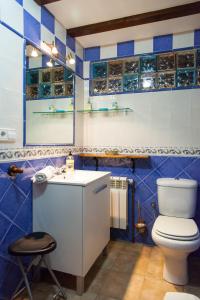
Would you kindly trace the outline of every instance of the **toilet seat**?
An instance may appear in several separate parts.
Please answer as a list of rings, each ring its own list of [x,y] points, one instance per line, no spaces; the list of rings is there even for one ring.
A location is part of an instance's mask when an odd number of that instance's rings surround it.
[[[169,292],[167,294],[166,292],[166,296],[165,294],[164,300],[200,300],[199,298],[193,295],[185,293]]]
[[[156,234],[164,238],[180,241],[193,241],[199,238],[200,234],[197,226],[194,220],[192,219],[188,219],[172,217],[164,216],[158,216],[154,224],[154,226]]]

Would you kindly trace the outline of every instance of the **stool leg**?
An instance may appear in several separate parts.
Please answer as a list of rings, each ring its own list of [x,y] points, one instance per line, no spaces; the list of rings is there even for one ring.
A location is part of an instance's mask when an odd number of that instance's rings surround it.
[[[20,269],[22,273],[26,287],[28,294],[30,300],[34,300],[33,299],[30,287],[27,276],[26,271],[25,273],[24,268],[20,258],[18,256],[18,261]]]
[[[24,281],[24,278],[22,278],[18,284],[15,290],[15,292],[14,292],[12,297],[11,300],[15,299],[25,288],[26,287],[24,287],[20,289],[21,286]],[[35,258],[33,258],[30,263],[28,267],[27,266],[26,274],[30,271],[33,265],[33,262]],[[20,269],[21,271],[21,268]]]
[[[56,277],[54,273],[50,267],[48,262],[47,261],[45,256],[43,259],[44,263],[46,266],[52,278],[59,289],[64,299],[67,299],[67,295],[66,294],[62,288]]]

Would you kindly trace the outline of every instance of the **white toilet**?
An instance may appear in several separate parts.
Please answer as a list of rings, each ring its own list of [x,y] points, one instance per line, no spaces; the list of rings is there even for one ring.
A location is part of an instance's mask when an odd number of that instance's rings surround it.
[[[152,231],[152,237],[154,241],[162,250],[165,260],[163,275],[164,279],[167,281],[177,285],[184,285],[188,282],[187,259],[188,255],[198,249],[200,245],[200,236],[198,228],[193,218],[195,214],[197,190],[197,182],[194,180],[166,178],[161,178],[157,180],[159,214],[160,213],[155,222]]]
[[[166,294],[163,300],[200,300],[199,298],[193,295],[185,293],[169,292],[167,293]]]

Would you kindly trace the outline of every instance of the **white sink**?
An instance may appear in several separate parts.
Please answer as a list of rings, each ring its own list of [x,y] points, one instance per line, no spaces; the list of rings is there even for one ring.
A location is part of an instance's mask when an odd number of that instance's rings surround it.
[[[55,175],[52,179],[48,180],[48,183],[64,184],[77,185],[85,186],[94,181],[98,180],[98,179],[108,175],[108,174],[112,174],[109,172],[93,171],[79,170],[75,170],[73,174],[67,174]]]

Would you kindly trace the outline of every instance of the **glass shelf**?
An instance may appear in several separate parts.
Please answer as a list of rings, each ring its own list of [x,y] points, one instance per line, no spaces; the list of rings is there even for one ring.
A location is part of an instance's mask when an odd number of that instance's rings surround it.
[[[90,113],[105,112],[103,113],[108,112],[132,112],[134,111],[130,108],[115,108],[117,109],[111,108],[100,108],[100,109],[84,110],[77,110],[77,112],[84,113]]]
[[[71,110],[67,111],[62,110],[64,111],[52,111],[54,112],[49,111],[33,112],[33,114],[42,114],[45,115],[43,114],[48,115],[63,114],[73,113],[75,111]]]

